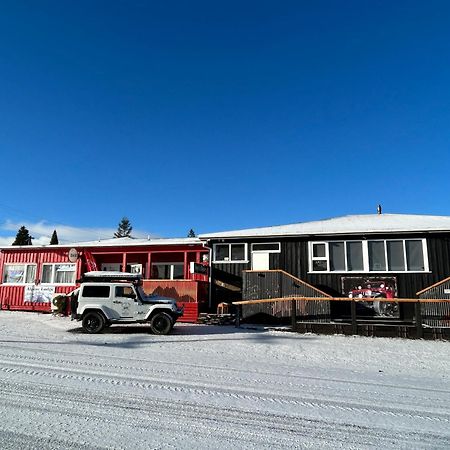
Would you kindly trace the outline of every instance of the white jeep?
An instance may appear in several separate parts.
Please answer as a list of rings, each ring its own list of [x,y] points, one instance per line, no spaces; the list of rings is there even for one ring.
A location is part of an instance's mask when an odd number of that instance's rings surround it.
[[[77,320],[81,320],[83,329],[89,333],[99,333],[106,327],[118,323],[148,323],[152,332],[160,335],[170,333],[177,319],[183,314],[183,310],[177,307],[176,301],[172,298],[163,297],[155,295],[147,295],[142,288],[142,276],[138,274],[119,272],[99,272],[86,272],[81,280],[81,286],[71,294],[78,297],[71,305],[77,310],[73,315]]]

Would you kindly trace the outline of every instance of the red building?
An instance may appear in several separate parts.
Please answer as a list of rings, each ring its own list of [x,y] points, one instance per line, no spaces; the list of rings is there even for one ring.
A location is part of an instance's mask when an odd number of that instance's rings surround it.
[[[50,311],[52,298],[55,293],[67,293],[75,288],[82,274],[91,270],[125,271],[142,273],[144,290],[149,294],[154,293],[177,299],[177,303],[185,306],[185,314],[181,321],[192,322],[197,319],[198,311],[207,309],[209,302],[209,250],[196,238],[164,239],[144,239],[119,238],[106,240],[59,245],[33,246],[10,246],[0,248],[0,301],[1,309],[17,310]]]

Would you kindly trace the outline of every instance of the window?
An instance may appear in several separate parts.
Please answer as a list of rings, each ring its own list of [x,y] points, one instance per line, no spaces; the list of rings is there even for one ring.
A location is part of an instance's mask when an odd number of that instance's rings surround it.
[[[36,264],[4,264],[3,283],[16,284],[30,284],[35,282],[36,272]]]
[[[88,285],[83,286],[83,291],[82,296],[87,298],[91,297],[92,298],[109,298],[110,294],[110,286]]]
[[[386,243],[388,263],[388,271],[400,271],[404,270],[405,265],[404,252],[404,247],[402,241],[387,241]],[[407,243],[410,241],[406,241]]]
[[[184,279],[184,263],[181,262],[177,263],[164,263],[152,263],[152,267],[151,276],[152,279],[166,279],[170,280],[179,279]]]
[[[393,240],[342,241],[318,242],[310,242],[310,271],[315,272],[419,272],[428,271],[427,248],[425,239],[397,239]]]
[[[280,253],[280,244],[279,242],[277,243],[256,243],[252,244],[251,249],[252,247],[252,252],[257,252],[276,253]]]
[[[422,242],[417,240],[410,240],[405,242],[406,248],[407,270],[412,271],[425,271],[424,253],[422,247]]]
[[[234,243],[230,244],[214,244],[214,262],[247,262],[247,244],[239,243]]]
[[[327,250],[328,248],[327,243],[312,243],[312,271],[328,271],[328,259]]]
[[[354,241],[346,242],[346,253],[347,271],[364,271],[364,262],[363,257],[362,242]]]
[[[76,264],[43,264],[41,280],[42,283],[59,284],[74,284],[75,280]]]
[[[386,271],[386,264],[385,245],[384,241],[368,241],[369,267],[369,271]]]
[[[329,242],[330,264],[330,271],[345,271],[346,267],[345,266],[345,242]]]
[[[130,298],[136,298],[136,295],[134,289],[130,286],[116,286],[115,289],[115,297]]]

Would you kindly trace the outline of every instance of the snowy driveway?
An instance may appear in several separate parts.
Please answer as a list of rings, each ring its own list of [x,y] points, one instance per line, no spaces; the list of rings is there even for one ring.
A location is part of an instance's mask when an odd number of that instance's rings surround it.
[[[450,448],[450,343],[376,338],[307,335],[198,325],[177,325],[172,336],[156,336],[148,334],[148,326],[113,327],[100,335],[83,335],[78,323],[49,315],[0,311],[0,449],[121,448],[125,449],[178,448],[195,449],[328,448]]]

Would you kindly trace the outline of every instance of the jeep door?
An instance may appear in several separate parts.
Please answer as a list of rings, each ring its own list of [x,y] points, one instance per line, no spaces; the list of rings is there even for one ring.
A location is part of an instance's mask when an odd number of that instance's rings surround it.
[[[114,289],[114,296],[113,303],[115,308],[119,314],[121,319],[126,319],[135,318],[136,314],[136,309],[138,306],[138,302],[137,295],[132,285],[116,285]]]

